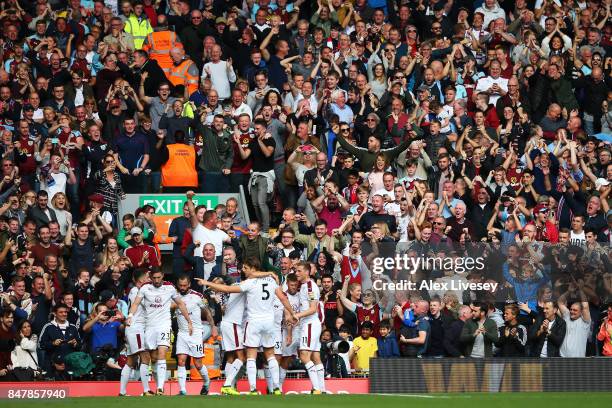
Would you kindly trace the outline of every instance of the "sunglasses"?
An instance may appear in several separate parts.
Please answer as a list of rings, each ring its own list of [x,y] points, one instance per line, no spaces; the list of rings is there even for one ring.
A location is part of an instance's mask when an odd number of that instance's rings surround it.
[[[350,128],[344,128],[340,129],[342,132],[346,132],[350,131]]]

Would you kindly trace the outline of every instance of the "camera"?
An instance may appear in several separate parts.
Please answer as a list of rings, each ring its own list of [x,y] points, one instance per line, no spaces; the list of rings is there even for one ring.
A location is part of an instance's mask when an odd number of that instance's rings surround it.
[[[343,354],[348,352],[350,348],[350,346],[348,342],[344,340],[336,340],[338,341],[329,342],[325,344],[330,354]]]
[[[104,312],[105,315],[110,318],[115,316],[115,312],[110,310],[108,310]]]

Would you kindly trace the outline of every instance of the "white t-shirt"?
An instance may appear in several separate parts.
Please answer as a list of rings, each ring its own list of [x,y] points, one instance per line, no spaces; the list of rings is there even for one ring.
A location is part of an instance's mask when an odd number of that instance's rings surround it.
[[[261,278],[247,279],[246,281],[242,281],[239,286],[246,295],[247,313],[247,321],[264,320],[272,320],[274,316],[273,312],[274,308],[274,304],[276,296],[275,291],[278,286],[275,280],[271,277]]]
[[[570,243],[577,246],[584,247],[586,246],[586,238],[584,229],[581,233],[575,233],[572,229],[570,232]]]
[[[500,77],[496,79],[492,78],[491,76],[487,76],[479,79],[476,88],[476,92],[480,92],[487,91],[493,84],[497,84],[504,92],[508,92],[508,79]],[[495,105],[497,101],[502,95],[496,94],[489,94],[489,104]]]
[[[168,282],[165,282],[158,288],[151,284],[144,284],[137,295],[142,298],[142,303],[146,312],[146,327],[163,328],[171,326],[171,304],[173,300],[180,297],[174,286]]]
[[[446,126],[445,126],[440,129],[440,133],[450,133],[452,129],[451,130],[450,121],[453,115],[448,112],[449,111],[442,110],[436,117],[441,124],[447,123],[446,124]]]
[[[374,195],[378,195],[383,196],[381,197],[387,196],[392,200],[390,201],[395,201],[395,196],[394,189],[393,189],[390,191],[387,190],[383,188],[376,191],[372,194],[371,195],[372,198]]]
[[[68,178],[66,174],[62,172],[56,173],[49,172],[48,176],[53,180],[45,179],[46,189],[49,197],[49,201],[51,201],[56,193],[60,192],[65,193],[67,184]]]
[[[591,327],[591,323],[584,320],[582,316],[575,320],[571,320],[569,310],[563,314],[563,318],[566,323],[566,334],[560,349],[560,357],[585,357],[586,351],[586,346]]]
[[[184,302],[189,314],[194,329],[203,329],[203,322],[201,316],[201,311],[207,307],[204,297],[201,293],[191,290],[185,295],[179,294],[179,298]],[[176,317],[179,331],[188,333],[188,322],[178,308]]]
[[[210,77],[212,85],[212,88],[217,90],[219,99],[224,100],[228,99],[231,95],[230,82],[236,82],[236,77],[233,68],[228,69],[227,62],[222,60],[221,60],[216,63],[210,62],[206,63],[202,71],[201,79],[203,80],[208,77],[207,69],[210,73]]]
[[[221,256],[223,248],[223,242],[229,238],[229,237],[225,232],[220,229],[211,230],[199,224],[193,229],[193,242],[199,241],[200,245],[194,248],[194,256],[199,257],[203,257],[203,248],[206,244],[210,243],[214,245],[215,249],[215,256]]]

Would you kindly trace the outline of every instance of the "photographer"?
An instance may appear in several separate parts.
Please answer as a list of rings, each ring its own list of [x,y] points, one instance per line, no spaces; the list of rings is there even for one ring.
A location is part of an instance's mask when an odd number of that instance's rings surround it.
[[[103,303],[99,303],[95,308],[89,320],[84,325],[82,330],[86,333],[91,333],[91,340],[90,349],[92,353],[97,353],[104,347],[110,344],[115,351],[118,347],[118,335],[123,329],[123,324],[119,322],[115,312],[111,310]]]

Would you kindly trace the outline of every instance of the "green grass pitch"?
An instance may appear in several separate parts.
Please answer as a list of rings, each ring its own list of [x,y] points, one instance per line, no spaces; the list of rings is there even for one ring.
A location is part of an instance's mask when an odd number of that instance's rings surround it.
[[[319,408],[323,406],[327,408],[373,408],[377,406],[385,406],[391,408],[398,408],[410,406],[433,408],[543,408],[553,406],[557,408],[600,408],[612,406],[612,393],[537,393],[451,394],[377,395],[332,395],[310,396],[297,395],[277,396],[211,396],[203,397],[199,396],[137,397],[110,397],[76,398],[49,400],[2,400],[2,407],[83,408],[168,408],[169,404],[186,408],[217,408],[221,403],[224,408]]]

